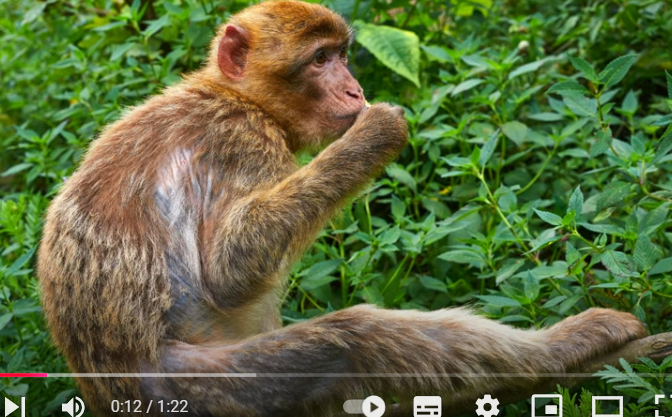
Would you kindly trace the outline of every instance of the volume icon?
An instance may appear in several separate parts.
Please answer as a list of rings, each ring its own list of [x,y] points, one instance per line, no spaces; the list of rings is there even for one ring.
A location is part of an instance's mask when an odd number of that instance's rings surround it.
[[[72,417],[80,417],[83,413],[85,409],[85,406],[82,400],[78,397],[74,397],[66,403],[62,405],[62,412],[66,412]]]

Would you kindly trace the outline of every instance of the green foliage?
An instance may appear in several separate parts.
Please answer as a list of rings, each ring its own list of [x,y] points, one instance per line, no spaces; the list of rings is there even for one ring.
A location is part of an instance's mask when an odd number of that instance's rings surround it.
[[[291,275],[282,312],[287,324],[366,301],[390,308],[433,309],[476,301],[486,316],[523,327],[544,327],[594,305],[630,311],[646,322],[652,333],[670,331],[672,262],[669,206],[672,199],[672,66],[668,40],[672,29],[672,8],[669,2],[649,0],[623,2],[471,1],[332,0],[325,3],[352,20],[359,31],[349,59],[370,101],[392,101],[405,107],[410,127],[409,145],[382,177],[332,221]],[[0,0],[0,70],[4,94],[0,94],[0,285],[0,372],[23,371],[67,372],[63,359],[52,347],[39,310],[38,284],[33,269],[44,211],[60,185],[72,173],[90,141],[126,107],[136,104],[200,65],[215,27],[249,3],[243,0],[166,0],[146,1],[76,0],[67,2]],[[589,395],[621,392],[627,396],[628,415],[644,415],[653,395],[670,391],[670,381],[663,375],[671,362],[655,365],[644,360],[620,372],[609,368],[580,395],[563,389],[566,416],[590,416]],[[71,380],[0,379],[0,395],[28,395],[34,413],[48,415],[75,388]],[[508,406],[525,416],[529,407],[524,403]]]

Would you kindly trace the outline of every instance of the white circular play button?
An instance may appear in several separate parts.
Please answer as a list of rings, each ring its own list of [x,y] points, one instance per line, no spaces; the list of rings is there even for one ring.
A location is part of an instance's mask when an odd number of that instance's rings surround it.
[[[363,401],[362,406],[362,411],[366,417],[382,417],[385,411],[385,403],[380,397],[376,396],[369,396]]]

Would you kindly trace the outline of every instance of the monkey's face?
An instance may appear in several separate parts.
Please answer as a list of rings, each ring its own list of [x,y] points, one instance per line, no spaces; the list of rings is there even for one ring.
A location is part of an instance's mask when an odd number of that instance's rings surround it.
[[[347,44],[323,44],[314,48],[311,59],[305,65],[301,75],[297,81],[299,86],[296,90],[296,102],[303,117],[295,129],[297,133],[311,140],[316,140],[321,143],[331,141],[340,137],[352,126],[358,115],[365,106],[365,101],[363,91],[356,79],[351,74],[347,65]]]
[[[340,137],[350,128],[365,105],[363,90],[347,68],[347,50],[352,34],[346,22],[339,16],[322,6],[299,2],[264,2],[236,16],[226,25],[221,28],[213,44],[212,62],[226,78],[227,84],[261,107],[279,123],[287,133],[290,146],[296,150],[300,148],[321,146]]]

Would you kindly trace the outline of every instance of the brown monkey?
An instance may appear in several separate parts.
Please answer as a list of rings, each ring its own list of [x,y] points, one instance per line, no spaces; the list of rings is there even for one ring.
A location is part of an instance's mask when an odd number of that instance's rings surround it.
[[[590,310],[543,331],[520,331],[458,309],[430,312],[381,310],[367,305],[350,308],[281,329],[278,295],[291,264],[299,258],[326,221],[400,153],[406,142],[407,129],[402,110],[382,103],[365,109],[362,89],[348,71],[346,53],[352,34],[343,19],[321,6],[292,1],[261,3],[234,16],[217,32],[206,67],[127,113],[95,140],[77,172],[66,182],[49,209],[38,264],[45,313],[55,341],[74,372],[127,373],[258,373],[257,377],[137,377],[77,378],[83,396],[96,415],[113,415],[111,401],[139,400],[155,414],[174,410],[167,401],[186,400],[189,415],[220,416],[328,416],[347,398],[362,398],[365,394],[394,395],[403,405],[410,396],[420,394],[478,393],[504,383],[501,378],[442,377],[423,374],[474,372],[559,372],[585,359],[645,334],[642,326],[632,315],[606,310]],[[309,165],[299,169],[293,155],[299,149],[329,145]],[[366,378],[353,374],[390,373]],[[516,378],[506,384],[530,383]]]

